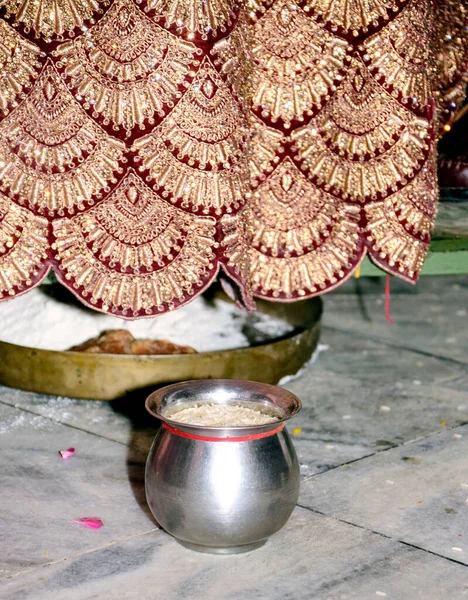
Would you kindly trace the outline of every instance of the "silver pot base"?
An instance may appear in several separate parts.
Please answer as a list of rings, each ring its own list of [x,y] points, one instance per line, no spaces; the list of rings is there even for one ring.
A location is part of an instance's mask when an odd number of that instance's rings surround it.
[[[190,550],[203,553],[223,555],[237,554],[249,552],[257,549],[261,547],[265,544],[267,540],[262,540],[258,542],[243,545],[239,546],[223,547],[213,547],[195,544],[181,540],[177,540],[179,544]]]

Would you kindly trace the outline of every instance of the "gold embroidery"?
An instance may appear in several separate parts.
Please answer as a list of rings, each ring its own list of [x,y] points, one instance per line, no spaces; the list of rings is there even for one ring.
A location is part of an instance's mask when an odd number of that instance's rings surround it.
[[[345,82],[336,95],[322,113],[314,122],[312,126],[313,133],[322,137],[324,142],[333,153],[339,156],[361,161],[374,158],[382,154],[393,146],[415,120],[406,112],[404,108],[394,103],[390,97],[377,85],[369,77],[357,60],[356,60]]]
[[[300,145],[303,152],[309,152],[315,143],[305,139],[303,147],[295,132],[288,135],[282,132],[298,126],[318,113],[322,120],[323,106],[335,93],[351,60],[348,42],[335,37],[303,13],[297,5],[283,0],[278,0],[269,8],[252,4],[258,19],[254,27],[253,115],[251,119],[252,137],[250,168],[253,190],[249,197],[248,210],[252,235],[250,258],[253,294],[288,301],[315,294],[343,280],[358,263],[364,251],[360,236],[360,208],[342,204],[341,200],[317,188],[300,169],[293,158]]]
[[[368,238],[372,244],[369,251],[374,261],[383,266],[383,268],[397,271],[399,275],[410,280],[414,280],[422,268],[429,246],[430,237],[435,216],[435,209],[437,201],[435,167],[435,162],[432,157],[428,162],[427,166],[413,182],[402,191],[389,196],[385,201],[370,203],[365,207],[367,219],[367,226]]]
[[[0,19],[0,113],[8,114],[11,109],[17,106],[19,101],[23,100],[26,96],[26,92],[41,69],[41,63],[42,53],[38,47],[23,38],[12,28]]]
[[[436,53],[443,72],[439,102],[459,100],[466,64],[466,10],[459,3],[425,0],[305,0],[298,4],[284,0],[250,0],[248,4],[254,38],[252,44],[241,5],[233,0],[88,0],[0,0],[1,13],[21,31],[42,38],[36,43],[50,51],[48,65],[42,66],[47,57],[0,19],[0,189],[6,196],[0,196],[0,294],[14,295],[39,282],[51,261],[66,285],[92,307],[131,318],[154,315],[187,302],[207,286],[221,265],[240,285],[250,272],[255,295],[288,301],[320,293],[336,286],[353,272],[366,250],[383,269],[415,281],[427,250],[434,218],[436,190],[433,151],[434,58]],[[250,81],[248,76],[251,49],[254,63],[251,121],[246,121]],[[445,24],[434,31],[434,12],[445,14]],[[54,236],[54,258],[48,244]]]
[[[223,234],[221,245],[225,259],[223,263],[224,270],[239,284],[244,302],[247,308],[254,310],[255,306],[251,298],[250,271],[250,263],[249,250],[252,233],[248,210],[244,208],[241,212],[236,215],[225,215],[221,218],[220,222]]]
[[[202,40],[206,40],[209,35],[215,35],[219,32],[225,32],[235,21],[235,3],[231,0],[145,0],[144,9],[148,12],[154,13],[154,18],[163,21],[166,28],[176,27],[178,32],[187,31],[192,38],[196,33]]]
[[[282,120],[285,128],[289,129],[292,121],[304,121],[304,116],[310,116],[319,109],[342,78],[348,46],[347,42],[334,37],[307,17],[299,7],[288,0],[279,0],[255,23],[253,51],[254,66],[253,95],[252,102],[254,111],[274,123]]]
[[[430,43],[433,17],[429,1],[376,2],[364,0],[312,0],[299,7],[284,0],[267,3],[251,0],[252,19],[257,20],[254,27],[254,72],[251,158],[250,162],[252,191],[249,197],[253,236],[251,251],[251,272],[254,294],[287,301],[316,294],[333,287],[352,273],[369,246],[370,255],[384,268],[410,279],[415,278],[421,266],[434,220],[436,193],[431,155],[434,145],[433,127],[429,117],[433,94],[432,50]],[[302,83],[311,81],[314,76],[317,81],[303,106],[296,95]],[[301,72],[303,51],[306,67]]]
[[[354,39],[363,33],[367,33],[370,28],[379,26],[379,25],[388,21],[406,4],[408,0],[306,0],[305,11],[310,13],[324,21],[329,28],[334,32],[342,34],[350,34]]]
[[[426,107],[431,101],[433,93],[434,72],[433,51],[430,44],[432,32],[433,17],[429,2],[418,0],[412,0],[406,10],[401,13],[390,26],[368,39],[364,44],[364,60],[370,71],[383,86],[410,109],[417,109],[425,111]]]
[[[181,231],[190,227],[190,217],[163,202],[131,172],[130,172],[114,192],[96,208],[74,220],[86,234],[88,244],[92,244],[92,251],[98,255],[100,260],[108,260],[111,267],[124,272],[130,269],[135,272],[151,270],[154,264],[163,265],[165,259],[173,260],[172,251],[176,253],[180,250],[178,243],[181,237]]]
[[[281,156],[284,152],[284,148],[287,138],[279,131],[267,126],[259,119],[252,115],[251,119],[251,123],[252,138],[250,148],[250,174],[252,187],[255,188],[262,181],[266,178],[267,174],[271,172],[276,164],[278,164]]]
[[[236,26],[229,35],[216,42],[210,52],[214,65],[217,66],[219,71],[232,91],[247,111],[247,106],[250,102],[251,72],[251,61],[252,63],[251,50],[252,40],[250,32],[250,28],[246,18],[245,11],[240,12]]]
[[[342,282],[358,265],[364,253],[364,246],[359,234],[360,230],[359,224],[360,210],[357,206],[342,204],[338,209],[333,226],[328,236],[324,237],[322,245],[312,251],[299,256],[287,257],[276,257],[264,254],[253,248],[251,252],[251,275],[253,294],[259,296],[265,296],[284,301],[290,301],[319,293],[324,290],[335,286]]]
[[[91,204],[109,190],[110,184],[117,182],[115,175],[123,170],[118,164],[123,161],[124,144],[106,134],[81,110],[51,65],[44,70],[27,99],[0,124],[0,188],[14,200],[44,214],[63,214],[66,208],[71,214],[77,210],[84,210],[86,204]]]
[[[130,0],[117,0],[98,24],[79,37],[58,47],[54,54],[59,57],[58,67],[64,70],[64,74],[77,99],[84,102],[84,108],[91,111],[94,118],[102,117],[104,125],[112,124],[114,130],[125,129],[128,137],[135,126],[144,129],[146,123],[153,126],[156,114],[161,119],[182,95],[181,89],[189,87],[188,77],[195,74],[190,70],[200,63],[194,58],[199,51],[192,44],[183,41],[153,23],[138,10]]]
[[[68,0],[64,1],[54,0],[0,0],[0,5],[5,7],[7,17],[14,17],[17,22],[23,24],[26,33],[33,29],[37,37],[42,34],[46,42],[50,42],[53,38],[61,39],[66,34],[73,37],[74,31],[77,27],[83,28],[86,22],[93,22],[93,16],[100,13],[105,6],[109,4],[109,0]]]
[[[148,316],[174,307],[186,301],[210,280],[214,273],[215,219],[193,217],[163,201],[131,171],[114,192],[97,207],[88,212],[69,219],[58,220],[53,223],[56,257],[60,264],[61,275],[87,303],[100,310],[120,313],[127,317]]]
[[[437,17],[436,21],[435,40],[438,82],[437,87],[439,95],[439,107],[441,111],[440,116],[442,123],[449,122],[458,109],[462,106],[466,97],[468,78],[468,7],[456,0],[436,0],[436,11]]]
[[[45,56],[5,24],[5,43],[0,44],[0,61],[8,75],[0,108],[12,110],[0,124],[0,189],[7,194],[11,214],[30,215],[25,205],[53,222],[34,217],[45,224],[42,269],[34,265],[38,255],[30,259],[32,274],[24,285],[34,285],[47,270],[47,260],[52,261],[60,279],[91,307],[130,318],[154,315],[187,302],[208,286],[221,266],[242,286],[249,271],[244,215],[221,216],[239,212],[245,201],[249,132],[246,113],[248,87],[249,39],[244,14],[231,0],[201,0],[182,2],[116,0],[96,25],[92,19],[108,2],[69,2],[0,0],[0,6],[7,4],[7,19],[19,7],[17,23],[26,33],[30,28],[51,43],[49,61],[37,77]],[[0,261],[0,281],[10,276],[10,266]],[[53,257],[48,255],[47,228],[52,229]],[[144,181],[126,164],[129,159],[145,177]],[[22,86],[29,94],[19,106],[14,104],[23,98]],[[75,39],[65,39],[75,35],[78,24],[83,31]],[[22,289],[15,279],[12,294]],[[128,145],[117,138],[130,137]],[[40,12],[54,8],[54,14]]]
[[[34,215],[27,210],[13,204],[4,196],[0,193],[0,298],[7,297],[24,293],[28,288],[37,283],[46,275],[47,270],[44,265],[47,258],[48,242],[48,223],[46,219]]]
[[[217,215],[237,209],[241,206],[247,177],[245,153],[249,132],[243,110],[209,60],[205,58],[191,86],[174,110],[153,133],[136,141],[133,147],[142,163],[140,171],[148,170],[155,189],[172,202],[180,202],[182,208],[195,211],[202,210],[207,214],[212,208]]]
[[[366,75],[364,68],[359,66],[351,70],[346,83],[321,114],[306,127],[295,131],[292,135],[297,152],[296,157],[302,168],[314,182],[342,198],[360,201],[385,195],[407,184],[425,161],[432,141],[429,123],[401,108]]]
[[[250,211],[252,215],[253,245],[257,250],[274,257],[280,256],[287,258],[293,255],[299,256],[320,245],[332,229],[337,216],[339,201],[320,193],[302,174],[292,162],[290,158],[286,158],[252,196],[250,204]]]

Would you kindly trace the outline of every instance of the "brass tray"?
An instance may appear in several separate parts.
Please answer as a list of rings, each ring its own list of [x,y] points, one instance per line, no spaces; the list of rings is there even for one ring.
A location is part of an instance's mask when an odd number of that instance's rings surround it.
[[[90,354],[67,351],[55,351],[31,348],[0,341],[0,383],[12,387],[34,392],[94,400],[114,400],[132,391],[154,385],[192,379],[211,378],[227,378],[246,379],[275,384],[284,376],[296,373],[310,357],[318,344],[322,303],[320,297],[309,300],[292,304],[280,304],[257,301],[258,311],[277,316],[294,326],[294,330],[283,337],[264,343],[243,348],[193,354],[145,356],[114,355],[110,354]]]

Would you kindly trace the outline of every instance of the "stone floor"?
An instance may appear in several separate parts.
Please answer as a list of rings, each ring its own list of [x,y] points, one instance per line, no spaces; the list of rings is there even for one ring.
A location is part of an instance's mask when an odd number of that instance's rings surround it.
[[[155,430],[139,403],[96,403],[40,396],[0,387],[0,516],[0,597],[4,600],[161,600],[264,600],[375,600],[468,600],[468,278],[426,278],[416,288],[392,281],[391,313],[395,324],[385,321],[382,280],[352,280],[335,293],[327,295],[319,359],[284,386],[300,396],[305,408],[290,426],[300,459],[303,479],[299,503],[286,527],[257,552],[230,557],[203,555],[186,550],[156,526],[146,507],[143,488],[144,461]],[[99,516],[105,524],[100,530],[85,529],[72,521],[83,516]],[[75,446],[76,455],[64,462],[56,451]]]

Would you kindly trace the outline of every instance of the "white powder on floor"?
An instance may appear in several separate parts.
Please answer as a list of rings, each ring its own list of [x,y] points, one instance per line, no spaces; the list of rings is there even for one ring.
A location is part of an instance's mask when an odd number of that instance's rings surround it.
[[[262,413],[260,411],[236,404],[222,404],[202,403],[194,405],[171,414],[170,419],[182,423],[194,425],[218,427],[227,426],[233,427],[238,426],[242,426],[263,425],[279,421],[278,417]]]
[[[55,424],[42,416],[28,414],[30,413],[22,412],[20,414],[8,415],[0,421],[0,435],[24,428],[28,430],[32,429],[37,430],[43,429],[45,430],[53,428]]]
[[[54,350],[66,350],[91,338],[98,336],[102,331],[110,329],[127,329],[137,338],[166,339],[180,345],[188,345],[201,352],[247,347],[253,342],[265,341],[265,330],[272,338],[281,336],[291,331],[292,327],[282,320],[258,313],[249,316],[245,311],[236,307],[229,302],[217,299],[208,301],[204,297],[199,297],[189,304],[175,311],[154,318],[130,321],[97,312],[78,304],[62,301],[53,297],[42,288],[36,288],[30,292],[16,299],[0,302],[0,340],[7,342],[35,348]]]
[[[304,373],[308,370],[309,367],[317,361],[321,353],[329,350],[329,346],[324,344],[319,344],[310,359],[294,374],[285,376],[278,382],[277,386],[283,386],[297,379]]]

